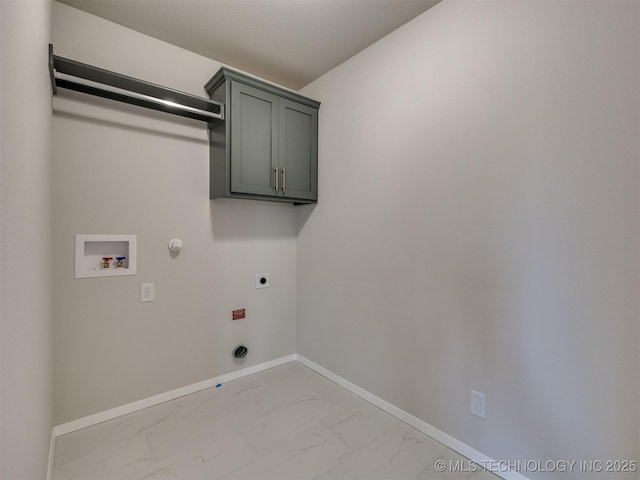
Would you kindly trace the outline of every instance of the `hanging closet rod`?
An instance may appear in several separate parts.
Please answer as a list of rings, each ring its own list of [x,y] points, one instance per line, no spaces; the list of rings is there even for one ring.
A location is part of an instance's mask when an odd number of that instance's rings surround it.
[[[49,44],[49,68],[52,85],[53,94],[57,94],[57,88],[63,88],[139,106],[201,121],[210,122],[217,120],[224,120],[224,104],[213,101],[134,78],[57,56],[53,54],[53,45]]]

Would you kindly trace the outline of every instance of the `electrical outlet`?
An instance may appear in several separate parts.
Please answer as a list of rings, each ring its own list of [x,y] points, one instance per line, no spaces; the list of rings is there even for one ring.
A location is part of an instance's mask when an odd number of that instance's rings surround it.
[[[141,284],[140,299],[142,303],[146,302],[150,302],[154,301],[154,284],[152,283],[147,283],[145,284]]]
[[[256,289],[263,288],[269,288],[270,286],[270,274],[268,273],[264,273],[260,274],[256,274]]]
[[[471,390],[471,413],[476,416],[480,418],[485,419],[485,395],[476,391]]]

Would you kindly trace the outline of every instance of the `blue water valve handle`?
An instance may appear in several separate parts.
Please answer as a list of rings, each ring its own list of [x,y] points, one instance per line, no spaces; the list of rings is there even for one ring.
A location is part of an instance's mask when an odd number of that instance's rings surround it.
[[[117,263],[117,267],[115,268],[123,268],[123,261],[127,258],[123,256],[119,256],[121,257],[116,257]]]

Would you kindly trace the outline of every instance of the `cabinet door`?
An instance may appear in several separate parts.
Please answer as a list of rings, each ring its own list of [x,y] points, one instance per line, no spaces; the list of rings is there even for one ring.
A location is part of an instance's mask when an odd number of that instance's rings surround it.
[[[286,99],[281,98],[279,109],[279,165],[281,173],[281,193],[286,197],[313,200],[317,200],[317,160],[318,110]]]
[[[276,196],[274,168],[277,168],[278,158],[278,97],[274,95],[234,81],[231,86],[231,159],[230,172],[232,193],[240,193],[271,196]]]

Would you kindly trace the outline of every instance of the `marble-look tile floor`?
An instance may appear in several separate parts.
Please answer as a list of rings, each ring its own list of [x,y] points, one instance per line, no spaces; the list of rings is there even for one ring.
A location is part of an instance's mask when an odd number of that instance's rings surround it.
[[[455,452],[297,362],[291,362],[214,388],[205,390],[59,437],[56,441],[53,480],[78,480],[93,479],[112,480],[177,479],[181,480],[252,479],[461,479],[486,480],[499,478],[486,471],[471,472],[436,471],[435,461],[442,458],[446,463],[467,460]]]

